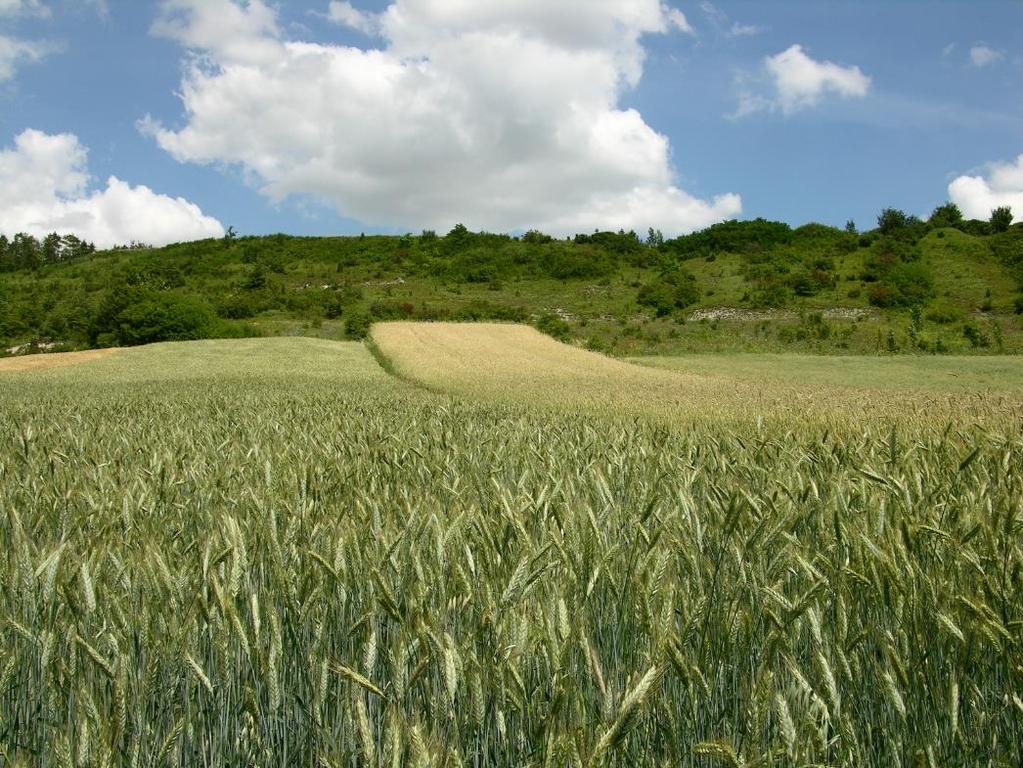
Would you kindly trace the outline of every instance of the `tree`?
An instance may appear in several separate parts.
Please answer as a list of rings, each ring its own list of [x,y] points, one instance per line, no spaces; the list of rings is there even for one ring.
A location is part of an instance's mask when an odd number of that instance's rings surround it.
[[[877,222],[879,230],[884,234],[890,234],[900,229],[904,228],[909,224],[910,220],[906,213],[898,209],[892,208],[886,208],[879,214]]]
[[[42,258],[45,263],[56,263],[62,258],[62,248],[63,244],[60,236],[55,232],[48,235],[43,239],[42,246]]]
[[[928,221],[931,226],[936,228],[953,227],[959,227],[963,221],[963,214],[957,205],[948,201],[946,204],[936,207],[933,211]]]
[[[992,211],[989,223],[993,233],[999,233],[1007,231],[1013,221],[1013,214],[1009,206],[1001,206]]]
[[[647,245],[653,247],[660,247],[664,242],[664,237],[662,233],[659,229],[651,228],[648,229],[648,236],[646,242]]]
[[[858,231],[854,220],[851,219],[846,222],[845,228],[845,232],[853,235],[858,234]]]

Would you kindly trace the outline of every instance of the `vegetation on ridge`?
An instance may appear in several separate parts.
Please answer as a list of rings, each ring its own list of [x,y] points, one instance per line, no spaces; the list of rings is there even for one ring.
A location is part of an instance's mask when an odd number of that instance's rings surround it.
[[[55,345],[59,348],[140,344],[159,340],[293,334],[361,338],[372,322],[386,319],[529,321],[549,334],[618,355],[715,350],[850,352],[1015,352],[1023,349],[1023,225],[1008,226],[1003,212],[989,222],[965,221],[950,203],[924,222],[891,208],[881,212],[876,229],[865,233],[813,224],[798,227],[762,220],[725,222],[690,235],[666,240],[658,233],[602,232],[559,241],[533,230],[519,237],[471,232],[460,225],[442,237],[434,234],[332,238],[230,237],[152,249],[140,246],[93,254],[58,248],[51,260],[40,243],[35,257],[23,236],[0,252],[0,347]]]

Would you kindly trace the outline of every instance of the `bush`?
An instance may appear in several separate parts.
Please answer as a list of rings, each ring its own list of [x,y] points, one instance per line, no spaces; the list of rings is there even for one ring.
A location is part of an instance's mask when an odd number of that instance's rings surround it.
[[[349,315],[345,322],[345,338],[352,340],[361,340],[367,337],[372,322],[370,316],[365,312],[359,311]]]
[[[991,228],[989,223],[980,220],[972,219],[963,222],[959,228],[965,233],[976,236],[986,236],[991,234]]]
[[[910,217],[904,212],[898,209],[892,208],[885,208],[879,215],[877,221],[877,229],[883,234],[892,234],[901,229],[905,228],[910,223]]]
[[[210,307],[197,298],[167,294],[154,294],[128,306],[118,314],[116,335],[120,344],[128,346],[165,341],[193,340],[211,337],[215,323],[215,316]]]
[[[996,208],[992,211],[989,223],[991,232],[996,233],[1001,233],[1007,231],[1012,224],[1013,220],[1013,215],[1010,206],[1002,206]]]
[[[536,328],[543,333],[548,335],[560,341],[567,341],[570,335],[571,329],[570,325],[562,318],[555,314],[549,313],[540,317],[535,324]]]
[[[637,294],[637,301],[640,305],[653,309],[658,317],[666,316],[676,310],[683,309],[697,302],[701,296],[695,277],[685,269],[677,268],[663,273],[658,279],[642,286]]]
[[[944,304],[937,304],[928,311],[926,317],[929,321],[945,325],[951,324],[960,321],[963,317],[962,311],[952,305]]]
[[[521,238],[522,242],[532,244],[544,244],[552,242],[554,240],[551,236],[536,230],[529,230]]]
[[[990,340],[986,334],[973,323],[965,323],[962,328],[962,334],[968,340],[972,347],[977,348],[987,348],[990,344]]]
[[[963,223],[963,216],[961,211],[958,206],[950,202],[943,205],[936,207],[929,218],[928,223],[935,228],[958,227]]]
[[[899,304],[896,290],[892,287],[886,284],[879,283],[872,286],[869,292],[868,297],[869,303],[880,308],[888,308],[896,306]]]

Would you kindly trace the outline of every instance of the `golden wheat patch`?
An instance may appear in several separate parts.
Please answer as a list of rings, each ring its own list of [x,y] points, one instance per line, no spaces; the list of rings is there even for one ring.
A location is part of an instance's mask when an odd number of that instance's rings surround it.
[[[10,358],[0,359],[0,373],[28,371],[54,368],[77,365],[103,358],[121,351],[120,347],[72,352],[25,355]]]

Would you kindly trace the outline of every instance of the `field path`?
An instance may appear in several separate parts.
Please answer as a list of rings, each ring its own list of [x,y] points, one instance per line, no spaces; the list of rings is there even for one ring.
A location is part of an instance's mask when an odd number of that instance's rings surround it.
[[[100,349],[61,353],[32,354],[0,359],[0,373],[15,372],[56,368],[77,365],[104,358],[121,351],[121,348]]]

